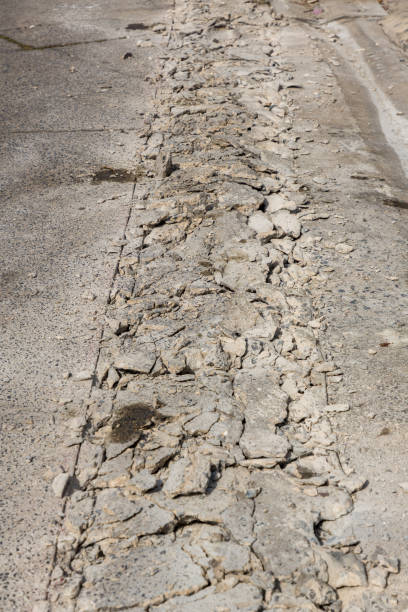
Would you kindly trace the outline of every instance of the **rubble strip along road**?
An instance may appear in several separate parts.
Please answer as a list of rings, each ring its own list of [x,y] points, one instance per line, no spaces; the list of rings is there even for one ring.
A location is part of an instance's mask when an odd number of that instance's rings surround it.
[[[154,105],[145,115],[132,172],[134,176],[131,204],[119,245],[120,253],[106,308],[95,368],[76,373],[66,386],[81,385],[90,392],[73,418],[65,421],[65,438],[75,451],[72,469],[56,475],[52,489],[65,500],[46,595],[34,605],[35,612],[81,612],[127,610],[157,612],[312,610],[345,611],[406,610],[408,602],[406,567],[393,541],[379,545],[379,522],[370,536],[363,530],[375,504],[363,457],[351,449],[366,425],[371,454],[379,453],[358,394],[376,394],[375,381],[366,391],[360,344],[366,359],[393,344],[397,352],[385,358],[400,367],[405,345],[403,326],[391,323],[391,330],[371,329],[405,304],[403,291],[394,279],[388,309],[381,294],[367,301],[361,282],[370,283],[370,267],[374,260],[384,275],[390,245],[386,240],[373,255],[359,246],[367,238],[357,226],[373,214],[368,241],[380,230],[388,240],[397,242],[393,221],[406,231],[405,210],[384,205],[401,202],[404,178],[402,169],[397,183],[375,164],[376,156],[342,92],[341,60],[331,60],[339,74],[330,71],[326,52],[331,33],[289,11],[283,17],[264,2],[177,0],[158,29],[163,39],[149,81],[154,91]],[[400,425],[394,451],[401,460],[406,423],[401,412],[377,432],[379,440],[392,438],[394,424]],[[388,500],[392,511],[403,506],[403,478],[401,492]],[[379,361],[372,369],[387,382],[387,366]],[[339,231],[338,222],[354,222],[353,231]],[[311,96],[305,81],[310,78],[319,95]],[[365,197],[360,182],[372,181]],[[387,449],[382,449],[385,470],[389,464]],[[379,331],[382,341],[366,345]],[[334,295],[341,283],[345,298]],[[364,304],[372,307],[364,322]],[[350,356],[357,342],[353,366]]]

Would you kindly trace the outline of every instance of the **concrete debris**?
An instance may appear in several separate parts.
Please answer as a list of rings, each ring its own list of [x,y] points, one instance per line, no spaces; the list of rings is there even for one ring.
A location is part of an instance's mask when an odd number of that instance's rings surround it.
[[[156,361],[156,356],[155,352],[150,350],[146,347],[144,350],[136,351],[120,355],[116,358],[113,365],[119,370],[137,373],[138,372],[148,374],[152,369]]]
[[[300,222],[296,216],[287,210],[281,209],[271,215],[271,218],[274,224],[280,232],[280,237],[288,236],[292,238],[299,238],[301,231],[301,226]]]
[[[320,554],[323,560],[327,563],[327,567],[329,576],[329,584],[335,588],[364,586],[367,585],[367,576],[364,564],[356,557],[354,553],[344,553],[337,551],[329,551],[321,550]]]
[[[212,467],[212,463],[210,457],[197,453],[187,458],[182,458],[172,464],[170,468],[168,477],[163,489],[166,494],[171,497],[175,497],[179,495],[187,495],[199,493],[205,493],[208,486],[211,475]]]
[[[64,495],[67,486],[70,479],[70,475],[66,473],[59,473],[54,479],[52,483],[52,487],[54,494],[58,497],[62,498]]]
[[[207,582],[200,567],[191,561],[190,557],[182,550],[180,546],[175,543],[170,546],[155,546],[139,547],[124,554],[87,567],[84,572],[85,582],[78,598],[77,609],[82,612],[107,608],[116,609],[119,601],[122,607],[129,608],[138,606],[143,609],[150,605],[159,604],[164,598],[164,594],[168,598],[195,593],[207,586]]]
[[[204,589],[195,595],[188,597],[176,597],[157,607],[157,612],[205,612],[209,610],[225,610],[238,609],[243,612],[252,612],[258,609],[262,603],[262,598],[261,591],[257,588],[249,584],[241,583],[232,588],[219,591],[213,586]]]
[[[317,286],[322,286],[319,238],[308,236],[298,213],[308,200],[292,163],[299,146],[292,130],[291,109],[281,79],[292,71],[275,63],[274,27],[281,22],[267,3],[242,1],[222,3],[177,0],[169,13],[167,47],[153,77],[158,83],[154,114],[146,116],[142,147],[144,197],[139,207],[132,209],[107,312],[97,383],[92,390],[75,477],[81,489],[70,498],[61,535],[61,556],[78,612],[126,609],[197,612],[211,610],[341,610],[341,588],[385,588],[388,575],[399,563],[383,560],[369,567],[348,530],[341,531],[339,522],[353,512],[355,493],[364,487],[367,480],[344,467],[337,445],[336,422],[351,406],[327,393],[331,385],[340,383],[343,372],[320,347],[325,325],[313,297]],[[61,497],[70,476],[61,473],[52,484],[55,493]],[[332,245],[337,253],[348,255],[355,247],[342,242]],[[67,599],[56,588],[52,601],[58,611]],[[313,180],[322,187],[328,182],[317,177]]]

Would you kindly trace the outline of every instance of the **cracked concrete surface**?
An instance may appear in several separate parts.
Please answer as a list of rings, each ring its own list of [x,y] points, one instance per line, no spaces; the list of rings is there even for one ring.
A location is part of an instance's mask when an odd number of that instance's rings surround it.
[[[63,500],[58,509],[46,490],[28,491],[27,504],[43,502],[44,524],[34,524],[32,538],[44,527],[51,545],[31,567],[43,580],[36,590],[28,572],[17,566],[27,585],[4,589],[5,606],[39,612],[109,610],[325,610],[336,611],[404,610],[408,604],[404,540],[405,427],[403,403],[406,395],[404,304],[406,276],[400,244],[407,232],[406,210],[383,205],[401,203],[406,179],[392,160],[401,153],[380,132],[374,142],[371,121],[381,127],[375,109],[352,104],[341,57],[332,47],[350,44],[330,25],[338,20],[331,1],[321,2],[313,14],[299,3],[225,2],[178,0],[172,5],[139,6],[130,19],[126,2],[117,12],[106,6],[104,36],[112,37],[121,19],[153,26],[142,30],[148,51],[142,51],[137,68],[145,99],[134,93],[132,103],[140,111],[124,155],[103,159],[101,171],[116,178],[134,172],[133,184],[92,183],[96,162],[83,175],[76,195],[88,201],[98,245],[107,252],[104,262],[95,253],[80,295],[95,306],[91,351],[83,355],[84,336],[75,337],[64,377],[58,367],[46,387],[55,394],[60,407],[53,414],[53,425],[32,419],[32,431],[57,435],[48,476],[51,490]],[[91,9],[60,6],[58,28],[67,18],[82,21]],[[72,336],[89,316],[89,309],[80,309],[69,323]],[[88,127],[86,97],[77,129],[97,129],[98,114]],[[21,493],[11,480],[9,506],[21,504]],[[26,563],[30,542],[13,524],[13,537],[23,538]],[[25,370],[23,394],[32,397],[30,371]],[[373,2],[352,7],[359,17],[372,9]],[[51,318],[47,309],[35,328],[39,333]],[[26,188],[44,189],[40,172]],[[56,182],[59,176],[51,164],[42,173]],[[27,356],[32,349],[22,335],[19,349]],[[62,291],[72,291],[71,281],[62,275]],[[49,130],[57,130],[53,115],[46,112]],[[364,73],[355,68],[355,78],[364,89]],[[42,115],[27,128],[44,128]],[[392,61],[393,48],[388,47],[383,62]],[[100,206],[116,212],[101,218]],[[11,538],[6,548],[16,565]],[[114,227],[116,235],[107,248],[107,236]],[[116,100],[105,79],[102,89]],[[97,85],[86,82],[91,97]],[[50,415],[46,396],[42,412]],[[15,449],[25,449],[19,435]],[[8,378],[15,393],[17,379]],[[97,272],[105,262],[107,275]],[[112,110],[112,131],[117,118]]]

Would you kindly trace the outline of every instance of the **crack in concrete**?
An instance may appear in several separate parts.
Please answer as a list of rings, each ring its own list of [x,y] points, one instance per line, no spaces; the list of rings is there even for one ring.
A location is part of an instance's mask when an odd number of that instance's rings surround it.
[[[21,51],[38,51],[57,48],[61,48],[82,45],[98,43],[102,43],[112,41],[127,39],[129,37],[125,36],[112,38],[108,38],[98,39],[87,41],[77,41],[62,43],[56,43],[47,45],[43,45],[37,46],[24,43],[4,34],[0,34],[0,39],[10,43],[17,46]]]

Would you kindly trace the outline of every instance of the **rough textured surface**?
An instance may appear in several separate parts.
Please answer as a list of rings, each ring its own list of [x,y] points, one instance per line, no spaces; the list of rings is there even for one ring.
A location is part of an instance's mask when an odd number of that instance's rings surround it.
[[[82,611],[108,608],[112,610],[132,606],[139,606],[143,608],[154,603],[159,603],[162,599],[182,595],[188,595],[205,587],[207,583],[199,566],[193,563],[188,555],[177,545],[167,546],[140,547],[136,550],[107,562],[91,566],[86,570],[84,576],[85,582],[78,601],[77,609]]]
[[[117,265],[106,306],[96,366],[79,368],[71,384],[88,384],[89,395],[70,425],[79,452],[66,489],[67,500],[58,535],[46,601],[37,603],[53,612],[84,610],[295,610],[366,611],[404,608],[406,569],[398,560],[393,539],[388,548],[378,532],[370,539],[365,517],[377,508],[358,453],[348,447],[348,422],[360,427],[364,420],[353,397],[365,383],[362,374],[351,389],[346,383],[350,346],[373,299],[352,301],[362,288],[361,271],[386,256],[385,244],[363,251],[364,233],[339,231],[347,212],[347,194],[361,198],[352,177],[354,154],[373,172],[364,137],[355,128],[342,95],[340,74],[335,82],[324,52],[344,34],[356,62],[361,59],[345,33],[355,36],[359,26],[337,24],[338,6],[329,0],[312,9],[299,3],[275,2],[281,7],[247,1],[178,0],[152,29],[158,49],[147,80],[155,87],[154,108],[146,111],[138,137],[131,207],[118,247]],[[404,332],[396,328],[380,331],[382,349],[395,344],[395,364],[405,344]],[[381,156],[388,197],[403,197],[396,181],[399,169]],[[320,130],[338,147],[346,146],[348,152],[336,166],[338,151],[322,145]],[[364,322],[372,337],[387,308]],[[334,351],[330,342],[340,328],[343,351]],[[340,281],[348,303],[332,296]],[[316,93],[312,75],[316,72],[325,89]],[[391,436],[386,425],[377,433],[380,443]],[[336,122],[340,117],[348,127],[347,138]],[[332,199],[345,215],[330,213]],[[375,209],[380,221],[386,218],[383,207]],[[353,212],[356,226],[363,211]],[[338,43],[343,62],[350,61]],[[400,506],[392,499],[392,513]]]
[[[116,243],[121,239],[132,199],[134,156],[139,140],[136,132],[142,128],[144,113],[152,107],[153,85],[146,80],[159,49],[136,46],[138,39],[161,40],[159,33],[126,30],[127,24],[137,21],[148,23],[160,21],[168,7],[167,1],[121,0],[117,3],[57,2],[24,0],[18,3],[4,1],[0,41],[1,66],[1,177],[2,193],[0,215],[1,302],[0,306],[1,344],[0,395],[1,500],[0,609],[29,612],[34,601],[45,596],[64,499],[54,495],[52,481],[60,471],[71,472],[82,436],[83,402],[87,399],[98,353],[105,306],[121,246]],[[105,170],[106,180],[93,180],[93,175],[104,167],[124,170],[123,183]],[[131,49],[134,57],[123,62],[122,57]]]

